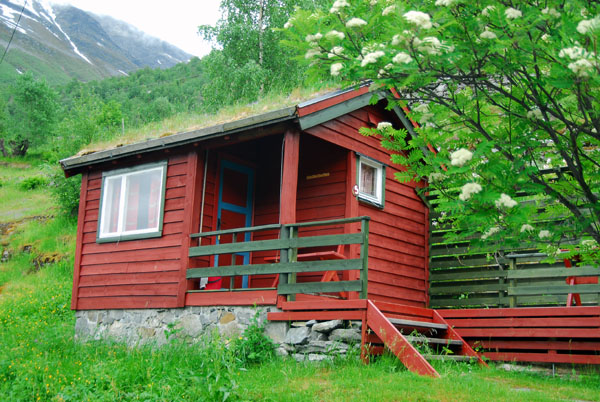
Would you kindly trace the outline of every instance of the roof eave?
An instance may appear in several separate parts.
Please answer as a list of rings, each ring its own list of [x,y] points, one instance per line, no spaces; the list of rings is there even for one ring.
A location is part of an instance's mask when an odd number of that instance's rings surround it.
[[[148,153],[212,139],[240,132],[296,119],[296,105],[255,116],[192,131],[178,133],[164,137],[126,145],[92,153],[86,155],[69,157],[60,161],[61,166],[67,175],[77,174],[81,168],[134,155]]]

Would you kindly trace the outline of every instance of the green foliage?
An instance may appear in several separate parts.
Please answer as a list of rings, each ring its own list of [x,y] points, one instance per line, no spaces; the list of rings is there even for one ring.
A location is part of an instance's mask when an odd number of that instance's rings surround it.
[[[48,179],[46,177],[38,176],[34,176],[26,178],[22,181],[21,182],[19,186],[21,190],[33,190],[37,188],[45,185],[48,183]]]
[[[61,212],[70,217],[76,217],[78,212],[80,194],[81,178],[80,174],[74,177],[66,178],[63,172],[58,168],[54,168],[52,176],[52,185],[50,188],[52,196],[54,197]]]
[[[561,1],[502,3],[490,1],[439,0],[435,1],[337,2],[326,12],[297,12],[288,33],[288,43],[306,58],[314,75],[329,74],[352,84],[368,79],[373,79],[373,89],[396,88],[401,99],[389,98],[389,106],[410,107],[409,117],[421,124],[409,138],[403,130],[382,127],[364,134],[381,136],[383,147],[397,151],[392,160],[407,167],[398,179],[421,181],[426,187],[422,190],[437,195],[435,210],[448,216],[465,237],[476,237],[472,244],[495,243],[507,247],[551,242],[555,247],[580,236],[600,242],[600,98],[600,58],[597,52],[597,40],[600,29],[599,3],[578,0],[565,3]],[[563,221],[559,224],[543,217],[550,214]],[[581,244],[578,251],[587,252]]]
[[[7,104],[8,111],[7,115],[7,128],[4,133],[0,133],[11,148],[14,155],[21,156],[26,154],[30,146],[38,146],[45,143],[53,135],[57,119],[58,104],[57,99],[57,93],[43,80],[37,80],[29,72],[18,77],[15,83],[11,88],[12,101]]]
[[[257,312],[253,318],[250,325],[245,329],[243,335],[232,342],[231,349],[233,354],[242,366],[246,366],[255,364],[259,364],[270,361],[275,357],[275,346],[272,340],[264,334],[264,323],[259,323],[259,313]]]

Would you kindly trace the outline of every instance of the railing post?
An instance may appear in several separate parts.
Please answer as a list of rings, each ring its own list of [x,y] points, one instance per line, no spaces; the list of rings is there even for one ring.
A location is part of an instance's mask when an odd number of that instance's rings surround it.
[[[235,284],[235,276],[231,276],[230,279],[230,286],[229,291],[233,291]],[[233,253],[231,255],[231,265],[237,265],[236,262],[236,255],[237,254]],[[237,241],[237,233],[232,233],[232,243],[236,243]]]
[[[363,240],[361,245],[361,249],[360,253],[362,262],[362,267],[360,276],[362,287],[360,295],[361,299],[367,299],[368,293],[368,252],[369,230],[369,217],[364,217],[361,222],[361,229]]]
[[[517,306],[517,296],[512,295],[514,296],[510,296],[509,301],[509,307],[513,308]],[[510,258],[509,261],[509,270],[515,270],[516,268],[516,258]],[[509,282],[509,286],[510,288],[514,288],[516,284],[516,280],[514,279],[510,279]]]
[[[293,247],[288,250],[288,262],[297,262],[298,249],[297,247]],[[298,237],[298,228],[293,226],[289,227],[289,236],[290,240]],[[296,273],[291,273],[288,277],[287,283],[292,284],[296,283],[297,275]],[[288,295],[288,301],[296,301],[296,293]]]

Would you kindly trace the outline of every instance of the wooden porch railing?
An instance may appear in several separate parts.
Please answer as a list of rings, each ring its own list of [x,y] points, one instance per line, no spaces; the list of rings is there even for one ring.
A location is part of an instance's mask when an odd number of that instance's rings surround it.
[[[278,224],[214,231],[190,235],[194,238],[215,237],[232,235],[232,243],[192,246],[189,251],[189,257],[202,257],[263,251],[274,251],[280,254],[278,262],[244,265],[234,265],[205,268],[188,268],[187,279],[211,277],[231,277],[230,288],[222,291],[232,291],[235,276],[275,274],[280,274],[276,293],[287,296],[289,300],[294,300],[297,293],[331,293],[355,291],[360,293],[360,298],[367,298],[368,270],[368,251],[369,217],[361,217],[290,224]],[[298,261],[298,249],[309,248],[354,245],[360,245],[360,258],[310,261]],[[359,280],[327,282],[296,282],[297,274],[326,271],[347,271],[350,270],[359,270]],[[361,222],[360,232],[356,233],[298,237],[299,228],[304,228],[356,223]],[[236,242],[238,236],[245,238],[247,233],[253,233],[267,230],[279,230],[279,239]],[[255,287],[246,290],[257,290]]]

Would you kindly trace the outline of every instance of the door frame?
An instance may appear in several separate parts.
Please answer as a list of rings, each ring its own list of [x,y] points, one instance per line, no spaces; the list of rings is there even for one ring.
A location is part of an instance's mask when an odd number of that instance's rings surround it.
[[[220,153],[218,156],[216,176],[216,190],[214,195],[213,222],[213,231],[220,230],[221,213],[223,209],[222,197],[223,191],[222,181],[224,168],[229,168],[248,175],[248,191],[245,208],[230,204],[234,208],[225,208],[225,209],[246,215],[245,227],[252,227],[254,220],[256,168],[253,164],[231,155]],[[251,252],[236,254],[243,256],[243,265],[250,264],[251,260]],[[249,276],[242,276],[242,288],[248,288],[250,284]],[[211,263],[211,266],[218,267],[218,254]],[[251,233],[245,233],[244,241],[251,241]],[[219,244],[218,238],[215,238],[215,244]]]

